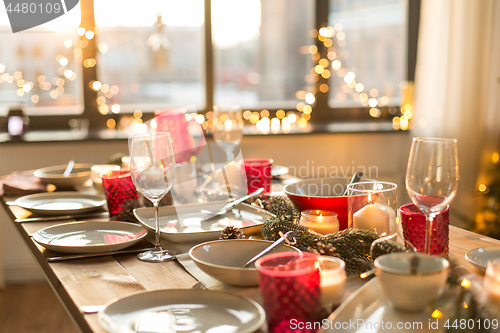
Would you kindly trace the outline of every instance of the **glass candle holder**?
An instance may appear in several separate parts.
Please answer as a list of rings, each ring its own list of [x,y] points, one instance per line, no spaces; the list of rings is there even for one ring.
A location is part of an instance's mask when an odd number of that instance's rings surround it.
[[[388,182],[382,182],[375,181],[371,182],[360,182],[347,185],[348,191],[348,219],[349,227],[355,228],[372,230],[382,236],[391,235],[396,233],[397,184]]]
[[[488,261],[487,267],[484,278],[483,283],[486,294],[487,301],[493,305],[496,309],[496,311],[500,316],[500,259],[494,259]]]
[[[272,178],[271,171],[273,160],[269,159],[244,159],[244,165],[246,174],[248,193],[251,193],[255,191],[260,188],[265,188],[264,193],[269,193],[271,190],[271,186]]]
[[[322,308],[321,304],[320,273],[319,256],[312,253],[283,252],[264,256],[256,261],[255,265],[259,273],[260,281],[260,290],[263,300],[269,333],[290,332],[293,320],[297,323],[309,323],[313,324],[321,319]]]
[[[340,304],[345,288],[346,281],[345,262],[339,258],[328,256],[320,256],[320,271],[321,301],[324,308],[331,311],[333,305]]]
[[[426,228],[426,216],[412,203],[403,205],[399,209],[400,219],[402,227],[404,239],[407,247],[414,247],[419,252],[425,252]],[[449,252],[449,208],[447,208],[437,215],[434,219],[430,237],[430,254],[434,255],[447,256]]]
[[[339,230],[339,225],[338,214],[334,212],[325,210],[306,210],[301,213],[300,224],[301,224],[313,230],[318,233],[323,234],[328,234],[333,233]]]
[[[100,164],[96,165],[91,166],[91,177],[93,184],[93,185],[96,190],[97,191],[101,193],[103,192],[102,179],[102,175],[107,173],[111,171],[116,171],[120,170],[120,166],[111,164]]]
[[[108,209],[110,216],[117,215],[119,211],[124,210],[123,204],[130,200],[138,200],[139,198],[138,194],[131,178],[130,170],[120,170],[118,171],[110,171],[102,176],[102,180],[103,188],[107,203]]]

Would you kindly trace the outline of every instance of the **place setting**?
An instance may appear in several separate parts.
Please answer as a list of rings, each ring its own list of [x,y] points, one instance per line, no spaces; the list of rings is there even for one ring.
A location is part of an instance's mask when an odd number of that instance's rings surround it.
[[[382,332],[402,323],[412,323],[426,332],[445,329],[454,318],[461,293],[467,297],[478,310],[492,303],[491,310],[476,313],[482,321],[492,320],[496,309],[498,248],[480,248],[467,252],[466,259],[485,272],[485,278],[473,278],[450,257],[450,205],[457,191],[459,178],[456,139],[414,138],[409,155],[405,186],[412,203],[398,204],[398,184],[369,178],[360,170],[348,177],[296,179],[281,186],[282,192],[273,191],[272,159],[243,159],[235,148],[218,142],[220,156],[209,164],[203,158],[203,149],[209,149],[209,144],[199,149],[199,164],[179,163],[171,134],[155,129],[131,135],[126,168],[100,165],[90,167],[95,195],[72,191],[57,191],[20,197],[14,203],[39,218],[78,217],[107,211],[109,218],[95,221],[85,219],[48,226],[32,233],[32,239],[43,248],[48,262],[54,262],[118,254],[129,255],[146,270],[153,265],[163,266],[175,260],[202,288],[145,291],[111,300],[99,308],[96,320],[106,332],[253,332],[259,329],[274,333],[285,332]],[[357,323],[355,328],[342,326],[350,320]],[[403,326],[398,330],[412,332],[416,328]],[[159,205],[167,199],[170,205]],[[376,325],[386,324],[385,330]]]

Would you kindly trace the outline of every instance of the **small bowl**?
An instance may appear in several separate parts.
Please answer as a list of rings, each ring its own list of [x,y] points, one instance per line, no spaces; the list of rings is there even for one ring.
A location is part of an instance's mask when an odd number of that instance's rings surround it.
[[[67,167],[67,165],[62,165],[47,167],[39,169],[34,172],[34,176],[40,178],[42,182],[54,185],[59,188],[72,188],[79,185],[82,185],[91,178],[91,168],[93,164],[80,163],[76,163],[72,171],[68,177],[64,177],[63,174]]]
[[[202,243],[191,248],[189,252],[189,256],[201,270],[219,281],[235,286],[250,287],[259,285],[259,274],[255,267],[245,268],[241,267],[249,260],[273,243],[272,241],[260,240],[249,240],[244,239],[240,240],[221,240]],[[282,252],[301,252],[297,249],[287,245],[281,245],[268,254]]]
[[[338,214],[340,230],[348,228],[348,196],[341,196],[351,178],[318,178],[316,179],[305,180],[286,185],[283,190],[287,195],[298,210],[302,211],[310,209],[332,211]],[[369,180],[363,177],[364,182]]]
[[[424,310],[427,305],[436,300],[445,285],[447,279],[449,263],[445,258],[419,253],[393,253],[378,257],[374,263],[383,294],[393,305],[396,309],[408,312],[419,312]],[[416,274],[411,274],[411,261],[415,256],[419,258],[419,263]]]

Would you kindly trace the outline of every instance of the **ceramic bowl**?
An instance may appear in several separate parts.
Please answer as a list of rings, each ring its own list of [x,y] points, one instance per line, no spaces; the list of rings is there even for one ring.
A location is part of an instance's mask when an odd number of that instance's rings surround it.
[[[378,257],[374,263],[381,288],[384,295],[393,305],[396,309],[408,312],[419,312],[424,310],[427,305],[436,300],[446,283],[448,272],[449,262],[445,259],[441,257],[428,255],[419,253],[393,253]],[[411,271],[411,262],[415,256],[418,260],[418,266],[414,275]]]
[[[318,178],[316,179],[302,180],[285,186],[283,190],[287,195],[298,210],[302,211],[310,209],[328,210],[337,213],[340,227],[341,230],[348,228],[348,196],[342,196],[347,184],[351,178]],[[364,178],[362,181],[372,181]]]
[[[244,240],[224,240],[212,241],[199,244],[190,249],[189,255],[198,267],[207,274],[220,281],[231,285],[247,287],[255,286],[259,286],[259,275],[257,269],[253,266],[249,268],[241,268],[245,263],[274,242],[270,241],[262,240]],[[297,249],[287,245],[282,245],[268,253],[288,252],[292,251],[301,252]]]
[[[76,163],[71,173],[68,177],[64,177],[63,173],[66,170],[67,164],[42,168],[35,171],[34,176],[38,177],[45,183],[52,184],[59,188],[72,188],[76,186],[82,185],[91,178],[91,168],[94,164]]]

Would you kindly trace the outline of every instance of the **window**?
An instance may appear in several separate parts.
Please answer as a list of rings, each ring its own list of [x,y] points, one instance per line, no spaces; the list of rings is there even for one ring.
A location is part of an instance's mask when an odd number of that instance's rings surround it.
[[[386,122],[399,115],[402,102],[401,84],[412,78],[418,21],[419,0],[171,0],[150,0],[142,2],[140,6],[126,6],[122,0],[80,1],[80,7],[44,26],[16,34],[4,33],[2,38],[13,46],[0,50],[0,61],[6,74],[0,76],[0,112],[5,114],[9,106],[16,103],[26,103],[28,115],[33,116],[32,129],[67,128],[68,119],[78,116],[90,119],[90,129],[125,129],[136,123],[150,119],[157,110],[193,105],[208,116],[213,104],[227,109],[239,105],[244,111],[244,118],[253,124],[272,120],[288,128],[308,126],[310,122],[381,120]],[[4,29],[8,29],[5,13],[0,19]],[[252,131],[259,133],[258,126]]]

